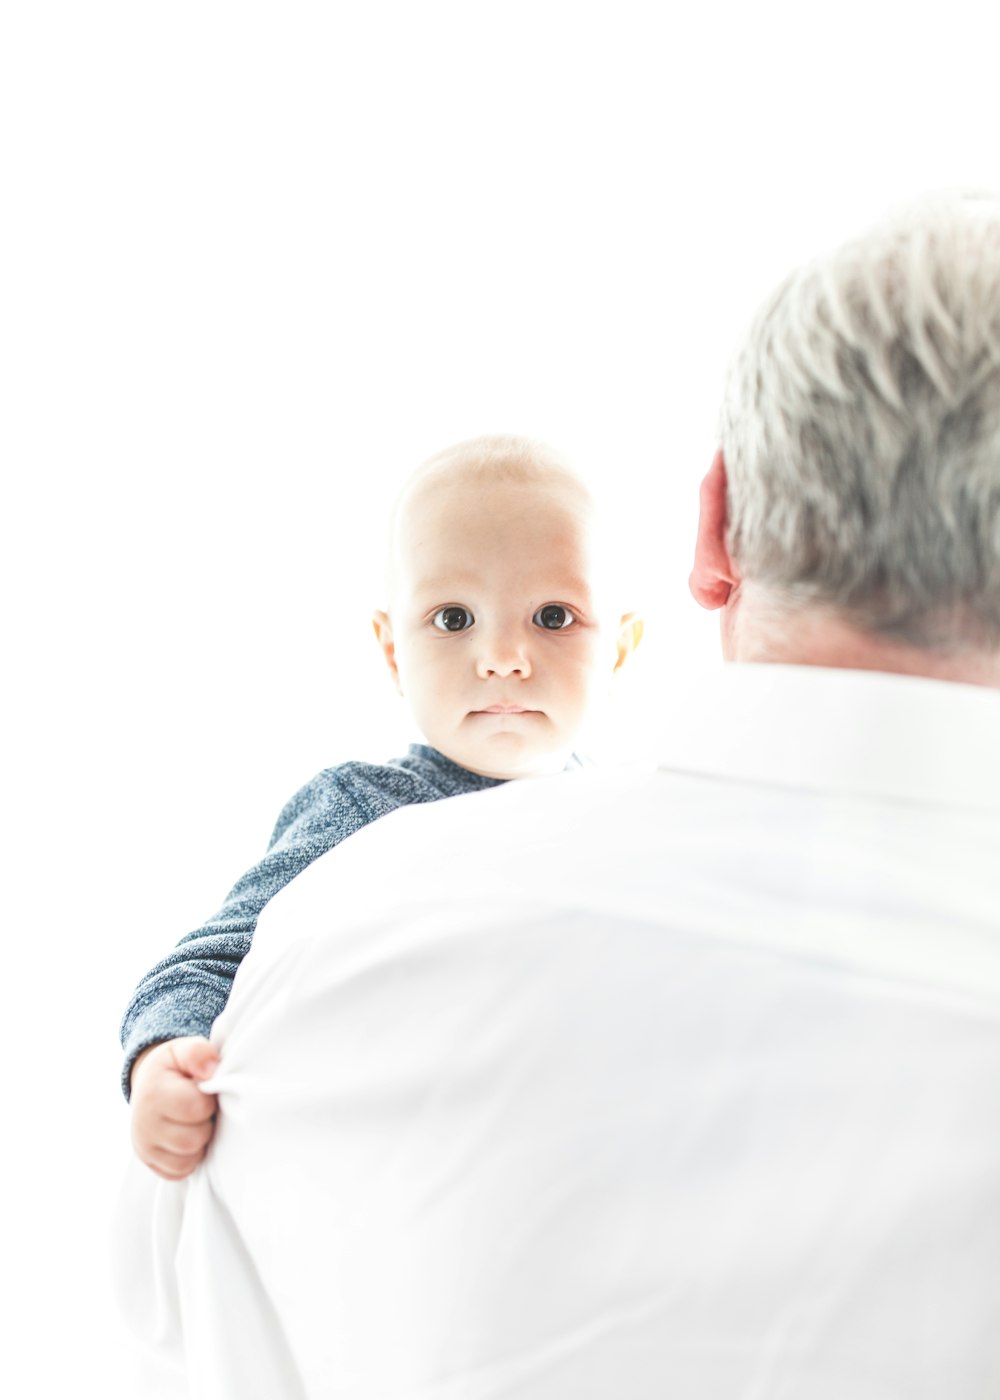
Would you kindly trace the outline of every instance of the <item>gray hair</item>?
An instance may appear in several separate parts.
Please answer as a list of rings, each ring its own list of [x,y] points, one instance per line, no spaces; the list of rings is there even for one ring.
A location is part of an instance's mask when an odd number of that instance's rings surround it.
[[[878,230],[794,272],[763,305],[729,370],[718,430],[729,482],[728,545],[743,575],[779,604],[823,603],[864,630],[918,646],[946,650],[1000,647],[1000,198],[950,195],[934,197],[897,214]]]

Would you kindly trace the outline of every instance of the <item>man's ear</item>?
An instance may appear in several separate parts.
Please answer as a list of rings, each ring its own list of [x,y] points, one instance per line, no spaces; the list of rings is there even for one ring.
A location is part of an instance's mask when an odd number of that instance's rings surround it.
[[[617,649],[617,658],[613,671],[619,671],[627,659],[638,646],[643,636],[644,626],[642,619],[633,612],[625,613],[621,618]]]
[[[740,576],[731,559],[726,542],[727,516],[727,475],[721,448],[716,455],[700,489],[700,514],[693,569],[689,577],[689,587],[695,599],[702,607],[712,610],[725,606],[733,589],[740,582]]]
[[[396,661],[391,622],[387,613],[377,609],[372,616],[373,629],[399,694],[403,693]]]

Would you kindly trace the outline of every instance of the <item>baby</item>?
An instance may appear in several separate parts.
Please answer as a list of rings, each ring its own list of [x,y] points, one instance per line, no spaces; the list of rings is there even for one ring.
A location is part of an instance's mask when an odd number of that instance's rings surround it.
[[[265,857],[237,882],[219,913],[182,942],[140,982],[122,1020],[123,1088],[131,1100],[133,1145],[139,1158],[161,1177],[179,1181],[203,1158],[214,1131],[216,1099],[197,1088],[219,1062],[206,1036],[228,1000],[233,977],[250,946],[258,915],[270,898],[311,862],[363,826],[400,806],[486,789],[506,780],[545,775],[579,764],[573,746],[591,712],[609,693],[611,680],[641,639],[642,624],[633,613],[620,613],[611,596],[592,498],[580,480],[547,447],[518,437],[488,437],[460,444],[430,459],[406,484],[392,513],[386,610],[374,613],[374,629],[392,676],[426,741],[384,766],[353,761],[322,772],[293,797],[280,814]]]

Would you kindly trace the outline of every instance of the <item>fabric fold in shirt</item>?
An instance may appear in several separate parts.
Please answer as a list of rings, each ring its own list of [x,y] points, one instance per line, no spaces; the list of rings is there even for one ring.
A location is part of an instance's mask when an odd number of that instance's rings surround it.
[[[995,1087],[1000,1075],[1000,696],[946,683],[779,667],[730,667],[677,733],[656,772],[550,778],[392,814],[314,864],[270,902],[213,1036],[221,1051],[218,1132],[205,1164],[179,1189],[133,1165],[117,1228],[118,1275],[129,1279],[132,1327],[156,1350],[182,1358],[194,1400],[244,1400],[257,1364],[293,1396],[423,1400],[733,1400],[993,1400],[1000,1382],[1000,1124]],[[182,1189],[174,1250],[147,1247],[157,1204]],[[164,1300],[178,1298],[174,1331],[164,1325]]]

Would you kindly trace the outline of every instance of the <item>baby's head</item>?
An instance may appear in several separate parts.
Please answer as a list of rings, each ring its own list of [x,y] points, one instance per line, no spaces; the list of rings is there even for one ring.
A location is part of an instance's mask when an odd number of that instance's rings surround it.
[[[563,769],[590,712],[609,695],[612,679],[641,638],[642,625],[632,613],[621,613],[593,500],[583,483],[549,448],[521,437],[486,437],[459,444],[431,458],[408,481],[395,505],[390,528],[387,610],[374,614],[375,631],[392,674],[426,740],[451,760],[474,772],[498,778],[534,776]]]

